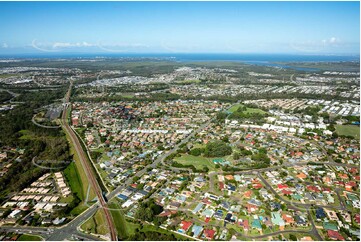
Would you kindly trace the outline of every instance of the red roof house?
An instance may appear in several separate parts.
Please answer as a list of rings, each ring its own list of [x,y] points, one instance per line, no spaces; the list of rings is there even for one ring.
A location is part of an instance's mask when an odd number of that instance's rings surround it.
[[[327,233],[329,238],[333,239],[331,240],[343,241],[345,240],[342,235],[338,232],[336,231],[328,230]]]
[[[189,221],[182,221],[181,224],[182,229],[185,231],[186,231],[191,227],[193,223]]]
[[[207,239],[211,240],[213,239],[216,232],[217,231],[215,231],[212,229],[205,229],[204,231],[204,235]]]

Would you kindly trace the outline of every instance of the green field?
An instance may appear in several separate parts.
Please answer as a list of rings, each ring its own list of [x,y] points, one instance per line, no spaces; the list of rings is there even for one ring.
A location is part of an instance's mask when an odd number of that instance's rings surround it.
[[[80,226],[85,231],[95,234],[105,235],[105,234],[109,233],[109,231],[107,223],[105,220],[105,217],[103,209],[98,209],[94,216],[93,216]]]
[[[175,83],[186,84],[191,84],[196,83],[194,84],[199,83],[202,81],[198,80],[182,80],[184,81],[179,81]]]
[[[158,228],[152,225],[148,224],[144,224],[142,230],[140,231],[144,232],[151,231],[160,233],[164,234],[168,234],[168,235],[172,234],[179,240],[189,240],[189,238],[183,236],[172,232],[161,228]]]
[[[126,221],[123,213],[121,210],[120,206],[116,202],[112,202],[110,203],[109,204],[110,212],[116,227],[119,239],[120,238],[127,238],[129,235],[134,234],[135,230],[135,229],[139,227],[137,224],[130,223]]]
[[[256,113],[265,114],[266,112],[260,109],[254,108],[247,108],[247,110],[243,112],[246,113]],[[234,105],[228,109],[228,111],[233,113],[233,112],[237,111],[240,107],[244,107],[243,106],[242,104],[236,104]]]
[[[127,98],[132,98],[135,96],[133,94],[129,93],[125,93],[121,94],[122,97]]]
[[[37,138],[32,131],[28,130],[20,130],[19,132],[22,136],[18,139],[27,140],[32,140],[37,139]]]
[[[357,139],[360,139],[360,127],[355,125],[335,125],[336,131],[338,135],[352,136]]]
[[[207,158],[200,156],[194,156],[186,154],[184,154],[180,157],[176,157],[174,160],[181,164],[186,165],[192,165],[197,169],[202,170],[204,166],[206,166],[211,170],[215,170],[215,165],[212,160],[216,158]]]
[[[42,237],[35,235],[26,234],[22,234],[17,240],[18,241],[41,241],[43,240]]]
[[[84,186],[80,177],[78,171],[76,164],[73,162],[64,170],[64,174],[68,182],[73,193],[77,195],[82,202],[76,207],[71,211],[71,214],[76,215],[80,214],[83,210],[84,211],[87,207],[84,203],[86,197],[87,187]]]
[[[88,184],[88,179],[75,148],[68,134],[66,132],[66,137],[69,142],[70,152],[73,156],[74,162],[75,160],[76,173],[72,172],[72,175],[70,176],[71,180],[67,179],[71,184],[72,178],[78,177],[76,178],[77,182],[74,185],[74,187],[78,186],[79,187],[74,189],[78,189],[79,193],[78,193],[79,198],[83,201],[86,197],[87,192],[89,183]],[[91,200],[95,198],[95,193],[91,187],[89,194],[89,200]],[[72,191],[74,192],[73,188],[72,186]],[[72,169],[74,170],[74,166]]]

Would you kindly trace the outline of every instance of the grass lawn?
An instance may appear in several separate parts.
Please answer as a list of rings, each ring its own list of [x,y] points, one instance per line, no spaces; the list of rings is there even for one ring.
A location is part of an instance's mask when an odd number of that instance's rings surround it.
[[[194,80],[196,79],[192,80],[186,80],[179,82],[181,83],[185,83],[190,84],[195,83],[199,83],[202,81],[198,80]]]
[[[66,137],[69,142],[70,152],[73,156],[75,162],[75,166],[72,168],[74,171],[74,167],[76,167],[75,172],[76,170],[76,173],[72,172],[70,178],[72,179],[68,179],[68,180],[70,184],[71,185],[73,178],[77,177],[77,182],[74,183],[74,187],[79,193],[79,197],[83,202],[86,197],[87,192],[88,188],[88,179],[84,169],[82,165],[78,155],[72,142],[70,142],[70,138],[67,133]],[[87,200],[92,200],[96,197],[95,193],[91,187],[89,194],[89,199]],[[73,192],[77,192],[73,190],[73,187],[71,187]],[[75,188],[75,186],[79,186],[79,188]]]
[[[247,108],[245,112],[244,110],[244,113],[256,113],[265,114],[266,112],[260,109],[254,108]],[[237,104],[233,105],[230,109],[229,107],[228,111],[233,113],[234,112],[238,110],[238,108],[242,107],[244,105],[240,104]]]
[[[155,227],[155,226],[148,224],[144,224],[142,230],[141,230],[142,232],[151,231],[158,232],[164,234],[169,234],[167,235],[173,234],[177,239],[185,241],[183,240],[189,240],[189,238],[185,237],[180,235],[164,229]]]
[[[85,132],[87,128],[83,127],[81,128],[77,128],[73,129],[81,136],[79,137],[84,137],[85,133]]]
[[[77,167],[76,163],[71,163],[64,171],[64,173],[69,183],[71,189],[73,193],[76,193],[81,201],[78,206],[73,209],[70,213],[71,214],[75,216],[79,215],[80,214],[88,208],[89,207],[85,204],[85,200],[87,196],[88,188],[88,183],[83,181],[80,176],[78,171],[79,171],[78,167]],[[92,201],[95,197],[95,192],[94,194],[93,189],[90,189],[88,199],[88,201]],[[68,198],[64,198],[64,200],[68,201]]]
[[[107,223],[105,219],[105,217],[103,209],[98,209],[94,216],[93,216],[80,226],[85,231],[92,232],[90,233],[104,235],[108,233],[109,233],[109,231]]]
[[[20,130],[19,132],[22,136],[18,139],[27,140],[32,140],[36,139],[36,138],[33,133],[32,131],[28,130]]]
[[[69,184],[73,193],[76,193],[78,197],[82,200],[84,200],[86,197],[86,193],[87,187],[84,187],[77,168],[76,164],[73,162],[69,164],[69,165],[64,171],[65,177],[66,177]]]
[[[17,240],[18,241],[42,241],[43,239],[42,237],[35,235],[26,234],[22,234]]]
[[[127,222],[125,219],[123,212],[118,204],[112,201],[112,202],[109,203],[110,212],[116,227],[119,238],[123,238],[123,239],[134,233],[134,230],[139,226],[135,224],[132,224],[135,226],[130,226],[132,223]]]
[[[94,165],[96,166],[96,168],[99,172],[103,180],[107,180],[106,179],[108,176],[107,172],[101,168],[100,169],[100,165],[98,164]]]
[[[191,148],[204,148],[207,146],[204,144],[200,144],[196,143],[192,145],[194,146]]]
[[[228,109],[228,111],[233,113],[233,112],[237,111],[239,107],[244,106],[240,104],[236,104],[232,106]]]
[[[124,93],[120,95],[124,98],[132,98],[135,96],[133,94],[127,93],[128,94]]]
[[[180,157],[176,157],[174,160],[181,164],[186,165],[193,165],[198,169],[202,170],[204,166],[206,166],[210,169],[208,170],[215,170],[215,165],[212,160],[217,158],[207,158],[200,156],[194,156],[186,154],[184,154]]]
[[[77,194],[77,195],[82,202],[70,212],[71,214],[76,216],[77,215],[84,211],[87,207],[84,203],[86,197],[87,187],[88,186],[84,187],[77,168],[76,164],[73,162],[64,170],[64,174],[68,182],[73,193]],[[64,198],[64,200],[66,199],[67,200],[69,198]]]
[[[103,152],[101,156],[101,157],[100,161],[104,162],[105,161],[110,161],[111,158],[107,155],[107,152]]]
[[[357,139],[360,139],[360,127],[355,125],[335,125],[336,131],[338,135],[341,135],[352,136]]]

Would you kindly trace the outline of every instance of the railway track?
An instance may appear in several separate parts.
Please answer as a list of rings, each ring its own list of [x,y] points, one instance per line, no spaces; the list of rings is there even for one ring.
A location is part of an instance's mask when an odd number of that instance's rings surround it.
[[[69,100],[72,87],[73,83],[72,80],[65,98],[64,110],[62,116],[61,123],[65,130],[69,135],[81,162],[82,166],[85,168],[86,174],[92,187],[96,194],[99,202],[104,212],[109,229],[112,242],[117,240],[117,235],[109,209],[107,204],[105,200],[101,189],[94,175],[94,172],[88,161],[85,153],[78,138],[74,132],[69,125],[67,118],[67,111],[69,107]]]

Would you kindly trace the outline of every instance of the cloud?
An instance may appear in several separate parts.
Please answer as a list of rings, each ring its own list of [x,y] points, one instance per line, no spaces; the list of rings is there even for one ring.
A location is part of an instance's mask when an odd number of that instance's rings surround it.
[[[92,43],[84,41],[82,42],[61,42],[45,43],[41,43],[34,39],[31,44],[31,47],[44,52],[58,52],[65,51],[71,49],[80,49],[85,48],[83,49],[92,48],[98,48],[105,51],[110,52],[125,52],[131,50],[129,49],[145,48],[149,48],[149,46],[143,44],[137,43],[125,43],[107,44],[105,45],[100,43]]]
[[[70,42],[57,42],[52,45],[52,46],[54,49],[59,48],[64,48],[81,47],[92,47],[97,45],[86,42],[68,43]]]
[[[73,48],[92,47],[97,46],[97,45],[86,42],[78,42],[74,43],[66,42],[44,43],[37,42],[37,41],[38,40],[34,39],[31,44],[32,47],[38,50],[45,52],[58,52],[65,49]]]
[[[34,39],[31,44],[32,47],[40,51],[47,52],[57,52],[57,50],[49,49],[42,47],[44,44],[39,43],[35,42],[38,40]]]
[[[331,37],[329,41],[329,43],[333,44],[338,42],[338,39],[335,37]]]
[[[97,43],[99,44],[95,45],[102,50],[109,52],[126,52],[130,50],[130,49],[143,48],[149,48],[150,46],[144,44],[138,43],[126,43],[108,44],[103,44],[100,42]]]
[[[347,43],[343,43],[339,38],[335,37],[329,37],[331,38],[321,40],[319,41],[314,41],[296,42],[294,41],[290,43],[290,47],[298,51],[305,52],[319,52],[334,49],[345,45]]]
[[[2,46],[2,48],[9,48],[9,47],[7,43],[3,43]]]

